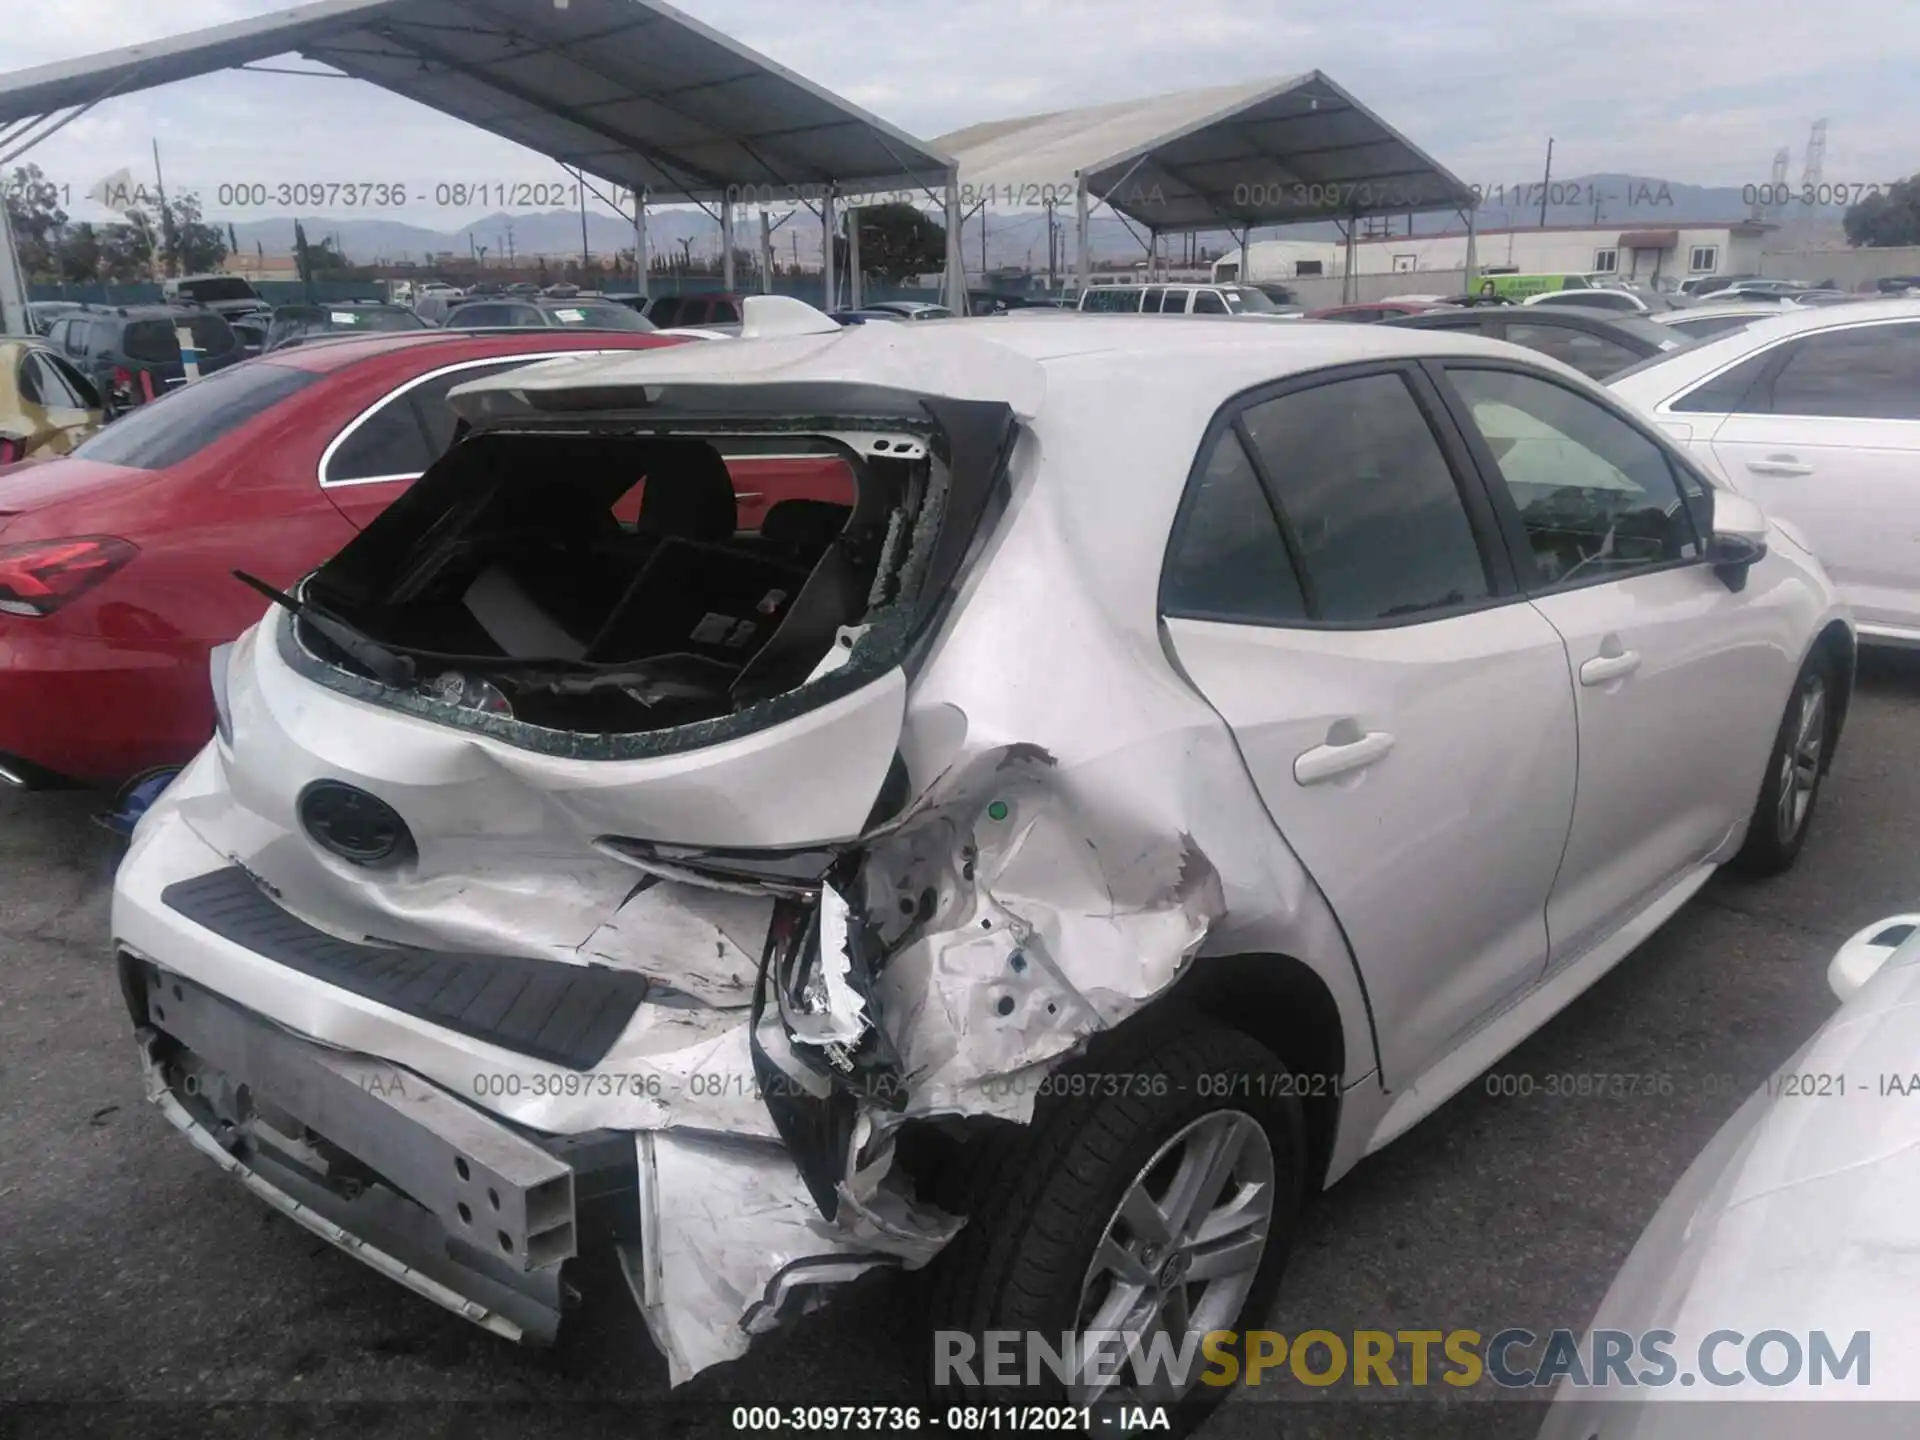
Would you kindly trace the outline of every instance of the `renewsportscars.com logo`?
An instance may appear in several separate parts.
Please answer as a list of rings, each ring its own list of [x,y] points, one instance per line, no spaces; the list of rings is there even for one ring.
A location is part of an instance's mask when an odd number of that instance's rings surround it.
[[[1509,1327],[1486,1337],[1476,1330],[1304,1331],[1291,1336],[1276,1331],[1135,1334],[1096,1331],[1055,1337],[1023,1331],[934,1332],[934,1372],[936,1385],[1029,1387],[1050,1381],[1069,1386],[1139,1383],[1218,1386],[1275,1384],[1286,1378],[1307,1386],[1416,1387],[1440,1384],[1463,1389],[1487,1380],[1508,1390],[1552,1387],[1564,1382],[1579,1389],[1825,1385],[1844,1384],[1864,1389],[1871,1385],[1871,1333],[1856,1330],[1840,1344],[1826,1332],[1715,1330],[1686,1355],[1673,1331],[1594,1330],[1583,1338],[1569,1328],[1549,1331],[1535,1363],[1526,1361],[1542,1337],[1530,1330]]]

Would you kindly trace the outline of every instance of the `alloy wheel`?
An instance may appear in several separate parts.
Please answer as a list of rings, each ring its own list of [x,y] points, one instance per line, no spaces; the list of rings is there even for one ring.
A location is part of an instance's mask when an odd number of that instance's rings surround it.
[[[1806,822],[1817,789],[1826,735],[1827,688],[1824,680],[1816,674],[1800,692],[1790,737],[1781,755],[1776,813],[1777,834],[1782,842],[1790,842]]]
[[[1275,1164],[1271,1143],[1262,1125],[1243,1111],[1215,1111],[1191,1122],[1160,1147],[1135,1177],[1107,1223],[1082,1286],[1077,1316],[1082,1372],[1071,1393],[1073,1405],[1171,1404],[1190,1388],[1204,1364],[1199,1348],[1206,1333],[1231,1329],[1256,1279],[1274,1214]],[[1110,1354],[1125,1349],[1126,1363],[1089,1364],[1086,1357],[1103,1347]],[[1184,1374],[1171,1362],[1175,1356],[1190,1358]]]

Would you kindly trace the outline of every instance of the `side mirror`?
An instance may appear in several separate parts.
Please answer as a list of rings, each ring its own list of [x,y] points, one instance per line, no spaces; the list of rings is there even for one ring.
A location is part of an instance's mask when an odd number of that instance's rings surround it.
[[[1748,570],[1767,554],[1768,522],[1764,512],[1750,499],[1725,489],[1715,489],[1712,494],[1712,523],[1706,558],[1729,589],[1737,592],[1745,587]]]

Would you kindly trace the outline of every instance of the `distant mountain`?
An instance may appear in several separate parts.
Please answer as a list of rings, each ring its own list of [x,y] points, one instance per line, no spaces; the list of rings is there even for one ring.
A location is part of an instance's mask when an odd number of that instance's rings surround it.
[[[335,237],[340,250],[355,263],[422,261],[440,252],[468,256],[484,245],[488,259],[542,256],[565,260],[581,253],[581,219],[577,210],[490,214],[448,232],[382,219],[305,220],[309,238]],[[1752,207],[1742,187],[1705,187],[1628,174],[1608,173],[1555,179],[1547,191],[1546,223],[1551,227],[1599,224],[1633,226],[1728,223],[1748,218]],[[1026,265],[1044,271],[1047,252],[1045,216],[1038,212],[988,212],[985,217],[985,259],[990,268]],[[719,224],[700,210],[681,208],[648,212],[649,249],[655,256],[688,249],[695,258],[718,256]],[[1476,220],[1480,231],[1540,225],[1541,181],[1517,181],[1487,188]],[[1143,234],[1108,212],[1090,217],[1089,236],[1094,254],[1102,263],[1125,263],[1144,257]],[[804,212],[774,229],[773,240],[779,259],[817,265],[820,253],[818,220]],[[291,216],[234,224],[243,250],[259,244],[269,255],[292,253],[294,220]],[[586,216],[587,246],[597,257],[632,248],[632,224],[600,211]],[[1804,207],[1796,203],[1767,218],[1789,227],[1835,227],[1844,206]],[[1258,238],[1337,240],[1339,229],[1330,222],[1259,231]],[[1446,212],[1411,216],[1411,234],[1428,235],[1461,228],[1459,216]],[[965,225],[963,244],[969,268],[981,266],[981,218],[975,217]],[[1073,246],[1071,217],[1059,216],[1060,264],[1070,270]],[[1197,245],[1216,256],[1233,249],[1233,237],[1221,232],[1200,235]],[[758,246],[758,217],[748,215],[735,243],[750,252]],[[1407,233],[1408,218],[1388,217],[1393,233]],[[1169,253],[1179,255],[1182,239],[1164,242]]]

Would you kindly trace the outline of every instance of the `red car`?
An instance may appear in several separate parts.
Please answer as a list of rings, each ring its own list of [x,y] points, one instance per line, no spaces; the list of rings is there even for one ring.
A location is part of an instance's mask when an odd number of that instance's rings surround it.
[[[125,416],[67,456],[0,466],[0,780],[28,786],[68,783],[111,786],[149,769],[185,764],[211,736],[214,717],[208,673],[208,652],[260,619],[266,602],[230,574],[237,567],[285,589],[326,560],[402,492],[452,441],[456,420],[443,398],[456,385],[514,365],[560,355],[692,342],[644,333],[542,331],[485,334],[433,331],[320,341],[224,370]],[[728,456],[736,491],[736,529],[758,531],[771,506],[784,499],[852,504],[852,472],[834,456],[763,453]],[[629,524],[638,517],[644,487],[636,486],[613,512]]]
[[[1310,319],[1329,319],[1355,323],[1371,323],[1403,315],[1419,314],[1436,309],[1452,308],[1438,302],[1406,301],[1378,301],[1341,305],[1308,311],[1303,318]]]

